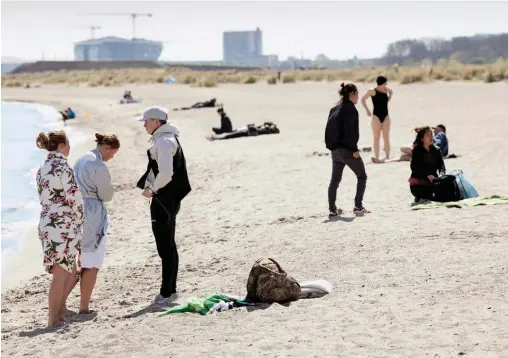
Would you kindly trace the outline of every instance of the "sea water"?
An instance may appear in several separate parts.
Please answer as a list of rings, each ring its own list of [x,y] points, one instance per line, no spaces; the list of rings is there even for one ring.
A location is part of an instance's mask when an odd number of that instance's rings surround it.
[[[60,114],[53,108],[45,105],[8,102],[2,102],[1,107],[1,240],[2,272],[4,259],[13,257],[30,230],[34,231],[38,224],[40,209],[35,179],[37,170],[44,161],[47,152],[36,147],[36,138],[41,131],[64,129],[68,135],[71,146],[82,140],[82,136],[76,131],[69,130],[69,126],[64,127]],[[31,238],[33,245],[40,245],[38,237]]]

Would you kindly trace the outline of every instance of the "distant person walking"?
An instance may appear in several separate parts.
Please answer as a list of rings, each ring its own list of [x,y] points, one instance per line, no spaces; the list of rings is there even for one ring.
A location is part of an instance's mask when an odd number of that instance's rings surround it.
[[[393,97],[393,91],[387,87],[387,78],[383,76],[379,76],[376,81],[377,87],[369,90],[361,99],[362,104],[366,111],[368,117],[372,117],[372,126],[374,145],[374,153],[375,157],[372,158],[372,162],[379,163],[380,141],[381,135],[383,136],[384,148],[386,159],[390,159],[390,130],[391,122],[388,110],[388,103]],[[372,98],[373,108],[373,112],[371,113],[365,101],[370,97]]]
[[[325,140],[327,148],[331,150],[332,162],[332,173],[330,183],[328,189],[329,217],[338,216],[344,212],[336,207],[336,202],[337,190],[342,178],[344,168],[347,166],[354,172],[357,177],[357,187],[353,212],[358,215],[370,213],[363,205],[363,199],[366,186],[367,177],[364,164],[358,148],[359,134],[359,117],[358,112],[355,106],[358,101],[358,92],[357,87],[353,84],[346,84],[342,83],[339,92],[341,99],[338,105],[334,107],[330,110],[325,132]]]
[[[81,280],[80,284],[81,294],[79,314],[89,314],[89,303],[96,281],[98,272],[102,267],[104,261],[108,223],[107,211],[104,203],[112,200],[114,193],[114,189],[106,162],[113,158],[120,148],[120,143],[115,134],[95,133],[97,147],[77,160],[74,168],[77,182],[83,197],[85,221],[83,227],[83,235],[81,261]]]
[[[83,210],[82,197],[75,180],[74,173],[67,160],[70,150],[70,145],[65,131],[51,131],[47,133],[41,132],[36,141],[37,147],[48,151],[47,158],[36,174],[36,179],[40,203],[42,207],[38,231],[43,250],[44,264],[47,272],[53,275],[48,298],[48,326],[51,327],[63,321],[62,315],[66,305],[66,299],[78,281],[76,274],[77,270],[76,263],[79,259],[79,252],[81,244],[81,228],[83,217]]]
[[[146,109],[139,121],[143,121],[147,133],[151,135],[153,146],[147,150],[148,162],[147,170],[137,183],[138,188],[143,190],[142,195],[148,198],[152,198],[150,209],[152,224],[152,229],[155,239],[158,253],[162,261],[162,282],[159,295],[155,299],[156,304],[165,304],[177,299],[177,279],[179,260],[175,238],[176,217],[180,209],[180,203],[192,190],[188,178],[185,157],[178,138],[179,132],[177,128],[167,122],[168,116],[167,110],[160,107],[155,106]]]

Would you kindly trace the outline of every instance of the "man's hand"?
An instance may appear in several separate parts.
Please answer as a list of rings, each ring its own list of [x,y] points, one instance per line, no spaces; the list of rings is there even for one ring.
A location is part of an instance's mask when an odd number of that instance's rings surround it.
[[[358,151],[353,153],[353,157],[356,159],[360,157],[360,152]]]
[[[432,175],[429,175],[428,178],[431,182],[437,179],[436,178],[436,177]]]
[[[145,188],[142,193],[143,196],[149,198],[153,197],[153,191],[149,188]]]

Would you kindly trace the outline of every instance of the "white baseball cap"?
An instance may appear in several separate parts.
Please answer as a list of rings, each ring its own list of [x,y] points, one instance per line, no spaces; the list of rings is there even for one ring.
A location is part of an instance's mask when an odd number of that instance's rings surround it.
[[[144,111],[142,116],[137,119],[139,121],[145,121],[150,119],[163,120],[168,120],[168,113],[167,109],[157,106],[153,106],[148,108]]]

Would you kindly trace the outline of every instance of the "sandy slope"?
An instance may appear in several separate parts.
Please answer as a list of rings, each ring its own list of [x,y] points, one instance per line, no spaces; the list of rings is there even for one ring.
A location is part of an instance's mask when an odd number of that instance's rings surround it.
[[[76,88],[4,89],[3,99],[26,99],[62,106],[70,105],[91,114],[90,120],[83,119],[71,125],[115,132],[121,138],[122,148],[110,165],[117,191],[109,209],[111,221],[105,267],[97,285],[92,306],[99,314],[90,318],[72,317],[72,323],[57,331],[44,330],[49,277],[41,275],[2,295],[2,355],[45,357],[104,357],[335,356],[424,356],[451,357],[463,352],[468,356],[491,357],[508,356],[508,240],[508,208],[503,206],[409,212],[408,163],[367,164],[368,182],[365,205],[375,212],[368,217],[354,218],[349,212],[342,221],[327,222],[326,192],[331,168],[330,157],[312,155],[315,151],[324,153],[323,132],[328,110],[336,99],[337,84],[302,83],[287,85],[227,85],[212,90],[160,85],[133,87],[133,95],[143,98],[143,104],[116,105],[123,88]],[[256,311],[236,310],[209,316],[182,314],[157,319],[149,304],[158,291],[160,269],[150,225],[148,204],[134,184],[146,166],[145,154],[149,139],[141,125],[131,119],[148,105],[159,104],[172,108],[217,96],[236,126],[272,120],[278,123],[282,134],[213,142],[203,139],[220,120],[213,109],[171,113],[171,119],[181,130],[193,191],[183,204],[178,219],[177,237],[180,253],[179,288],[184,298],[216,291],[244,295],[247,276],[253,262],[260,256],[273,256],[297,279],[325,278],[333,283],[336,292],[322,299],[297,301],[288,307],[277,305]],[[445,123],[449,129],[451,151],[462,156],[446,162],[449,169],[462,168],[481,194],[506,194],[508,172],[506,131],[508,117],[507,84],[436,83],[394,87],[395,96],[391,106],[393,148],[412,141],[411,125]],[[338,195],[341,208],[351,210],[356,179],[347,169]],[[370,125],[361,108],[361,144],[370,145]],[[76,311],[78,302],[77,289],[70,298],[69,307]],[[41,265],[37,259],[27,259],[27,265]]]

